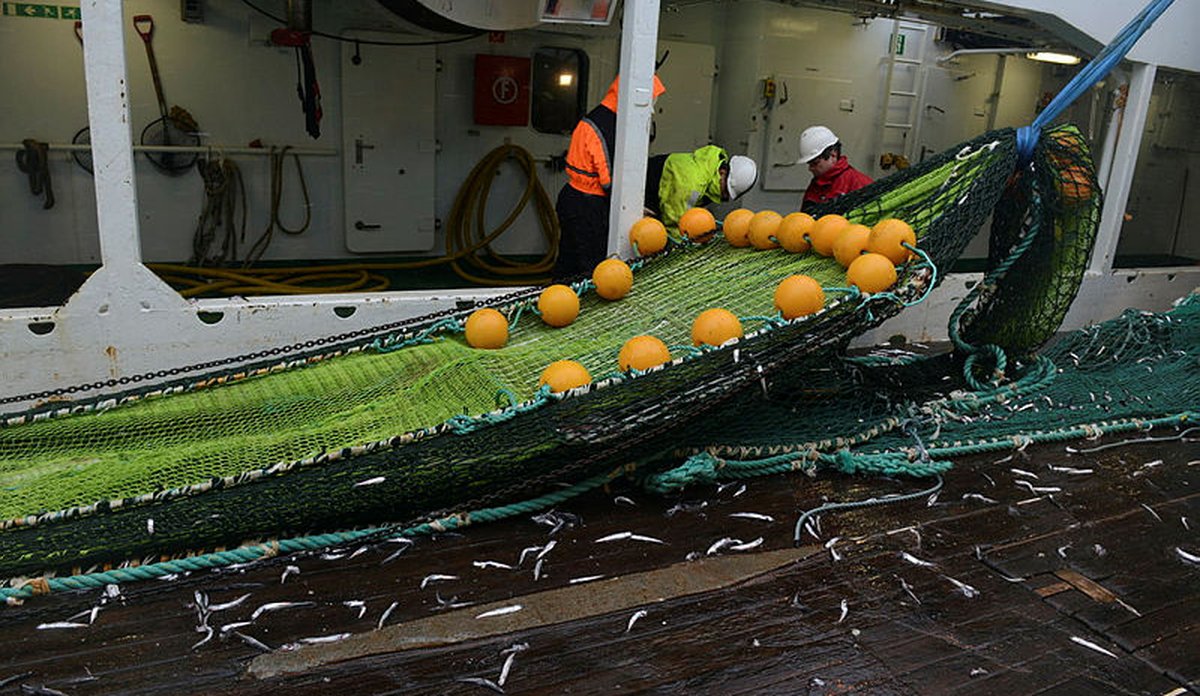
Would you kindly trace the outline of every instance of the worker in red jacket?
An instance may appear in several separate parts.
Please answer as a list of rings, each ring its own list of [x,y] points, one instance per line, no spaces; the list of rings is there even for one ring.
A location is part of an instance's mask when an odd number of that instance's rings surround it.
[[[841,151],[841,143],[835,134],[827,127],[818,125],[809,128],[802,132],[800,139],[801,155],[797,163],[805,163],[814,176],[803,196],[801,210],[806,212],[818,204],[827,202],[841,195],[864,187],[874,182],[869,176],[852,167]]]
[[[557,260],[553,272],[554,279],[565,279],[584,274],[590,274],[594,266],[607,255],[609,216],[611,198],[612,168],[616,135],[616,117],[619,75],[612,83],[602,102],[579,121],[572,135],[566,157],[567,182],[560,191],[556,204],[561,233]],[[657,99],[666,89],[656,74],[653,79],[653,97]]]

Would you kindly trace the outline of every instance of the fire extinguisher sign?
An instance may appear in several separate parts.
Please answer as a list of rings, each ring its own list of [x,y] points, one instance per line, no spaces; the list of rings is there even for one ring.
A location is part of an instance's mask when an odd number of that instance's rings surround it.
[[[475,56],[474,123],[480,125],[527,126],[529,115],[531,62],[530,58],[479,54]]]

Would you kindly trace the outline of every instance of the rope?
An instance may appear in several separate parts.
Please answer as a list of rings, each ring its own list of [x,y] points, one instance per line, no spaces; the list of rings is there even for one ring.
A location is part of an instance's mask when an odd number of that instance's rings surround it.
[[[825,512],[854,509],[858,509],[908,501],[921,498],[926,498],[937,493],[943,487],[943,480],[941,474],[935,474],[936,483],[930,488],[915,493],[891,495],[880,497],[872,497],[866,500],[836,503],[826,503],[817,508],[806,511],[797,520],[794,531],[794,542],[796,546],[800,546],[804,527],[809,518]]]
[[[1030,161],[1042,128],[1050,123],[1081,95],[1106,76],[1132,48],[1160,15],[1172,4],[1173,0],[1151,0],[1116,36],[1101,52],[1064,87],[1035,119],[1031,125],[1017,129],[1017,145],[1022,166]]]
[[[387,537],[429,535],[465,527],[477,523],[491,522],[551,507],[607,484],[624,473],[624,467],[595,476],[572,486],[528,500],[498,507],[451,515],[405,528],[397,525],[293,538],[144,565],[59,578],[33,578],[16,587],[0,587],[0,598],[6,602],[17,601],[52,592],[101,588],[106,585],[160,578],[176,574],[224,567],[251,562],[266,558],[350,543],[376,541]]]
[[[458,193],[448,217],[445,255],[413,261],[336,264],[281,268],[202,269],[179,264],[147,264],[150,269],[178,288],[184,297],[207,295],[315,294],[357,291],[370,292],[386,290],[391,286],[388,278],[372,271],[399,271],[447,265],[464,280],[481,285],[534,285],[547,283],[557,252],[559,228],[553,204],[537,176],[534,158],[526,149],[507,143],[485,155],[471,172]],[[489,246],[513,225],[530,201],[534,201],[541,231],[547,242],[547,253],[538,261],[526,264],[505,258]],[[491,186],[499,170],[511,157],[528,177],[525,190],[504,221],[493,231],[484,230],[484,217]],[[278,200],[276,182],[283,178],[272,176],[272,225],[256,243],[247,262],[257,261],[268,244],[272,229],[277,227],[289,234],[301,233],[308,223],[298,230],[289,230],[278,222]],[[306,187],[301,173],[307,212],[309,207]],[[342,284],[330,284],[331,280],[347,280]]]
[[[289,228],[282,223],[279,216],[283,191],[284,190],[283,163],[291,146],[285,146],[278,151],[272,146],[270,154],[271,190],[270,210],[268,226],[248,252],[243,267],[248,268],[257,262],[269,246],[275,229],[290,235],[298,235],[307,230],[311,222],[311,203],[301,162],[299,156],[293,153],[292,156],[298,176],[304,203],[304,222],[297,228]]]
[[[43,209],[50,209],[56,204],[48,164],[48,147],[46,143],[31,139],[26,139],[22,141],[23,149],[16,152],[16,162],[19,170],[28,176],[31,195],[38,197],[44,195]]]
[[[232,161],[222,157],[217,159],[199,159],[196,166],[203,180],[205,198],[193,237],[193,252],[189,263],[196,266],[211,265],[223,265],[227,260],[236,262],[238,242],[244,243],[247,214],[245,188],[239,167]],[[220,253],[214,257],[209,256],[211,245],[216,235],[217,228],[223,228],[225,232]],[[235,226],[235,215],[240,204],[241,211],[240,221]]]

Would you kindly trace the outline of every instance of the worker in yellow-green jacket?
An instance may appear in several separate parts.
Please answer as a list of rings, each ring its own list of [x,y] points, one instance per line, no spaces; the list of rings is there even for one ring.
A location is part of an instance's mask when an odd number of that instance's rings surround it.
[[[646,213],[658,218],[670,229],[676,229],[680,218],[688,209],[739,198],[757,183],[757,166],[754,160],[742,155],[729,156],[723,148],[709,144],[692,152],[674,153],[652,157],[648,162],[645,201]]]

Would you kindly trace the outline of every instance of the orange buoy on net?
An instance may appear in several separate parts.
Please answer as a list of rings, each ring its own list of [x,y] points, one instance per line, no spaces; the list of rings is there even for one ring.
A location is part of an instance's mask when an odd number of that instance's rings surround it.
[[[748,232],[748,238],[752,246],[757,249],[764,250],[778,248],[778,243],[776,237],[777,232],[782,222],[782,216],[777,212],[770,210],[765,210],[754,214],[750,221]]]
[[[552,327],[563,327],[572,323],[578,316],[580,309],[579,297],[571,287],[560,284],[555,284],[545,288],[538,297],[537,308],[543,322]]]
[[[833,256],[843,268],[848,268],[850,264],[863,252],[866,247],[871,230],[863,224],[851,224],[844,229],[833,245]]]
[[[679,219],[678,226],[681,233],[691,241],[699,243],[711,241],[716,229],[716,220],[712,213],[706,209],[697,207],[687,210]]]
[[[618,365],[622,372],[634,369],[641,371],[664,364],[671,360],[670,353],[665,343],[656,337],[648,335],[642,335],[631,338],[622,346],[618,356]]]
[[[736,315],[724,308],[711,308],[700,313],[693,322],[691,333],[693,344],[697,346],[704,345],[720,346],[733,338],[740,338],[744,335],[742,327]]]
[[[893,265],[903,264],[913,256],[913,252],[903,246],[905,244],[916,247],[916,236],[911,226],[902,220],[891,218],[887,218],[876,223],[872,228],[866,247],[866,251],[883,255],[892,261]]]
[[[734,247],[746,247],[750,245],[749,234],[749,228],[750,222],[754,215],[754,212],[744,208],[740,208],[729,213],[725,218],[723,224],[723,231],[727,241]]]
[[[793,253],[804,253],[810,249],[810,243],[807,237],[811,232],[815,221],[808,213],[798,212],[793,212],[784,217],[776,232],[776,238],[782,248]]]
[[[646,256],[655,254],[666,248],[668,240],[667,231],[662,222],[652,217],[645,217],[634,223],[630,230],[630,243],[635,246],[639,256]]]
[[[497,349],[502,347],[506,344],[508,337],[508,322],[504,315],[495,309],[483,308],[473,312],[468,318],[465,324],[465,333],[468,344],[476,349]]]
[[[845,217],[835,214],[827,214],[816,220],[809,234],[809,240],[811,244],[812,250],[823,256],[832,256],[834,244],[841,233],[850,223]]]
[[[860,256],[852,262],[846,272],[847,282],[857,287],[862,291],[869,294],[880,292],[893,286],[897,280],[897,275],[895,267],[891,260],[882,254],[874,253],[867,253]]]
[[[825,298],[822,285],[810,276],[800,274],[788,276],[778,284],[774,296],[774,305],[781,313],[784,319],[790,320],[797,317],[809,315],[821,310],[824,306]]]
[[[1058,190],[1060,199],[1065,206],[1076,206],[1091,199],[1094,193],[1092,177],[1087,169],[1080,165],[1071,165],[1059,171],[1058,176],[1055,180],[1055,185]]]
[[[617,300],[623,298],[631,290],[633,282],[633,275],[629,265],[619,259],[612,258],[600,262],[595,268],[592,275],[592,279],[598,295],[607,300]]]
[[[548,365],[543,371],[539,380],[538,386],[548,385],[553,393],[559,393],[591,383],[591,375],[584,366],[578,362],[571,360],[559,360]]]

